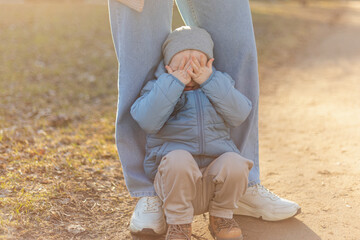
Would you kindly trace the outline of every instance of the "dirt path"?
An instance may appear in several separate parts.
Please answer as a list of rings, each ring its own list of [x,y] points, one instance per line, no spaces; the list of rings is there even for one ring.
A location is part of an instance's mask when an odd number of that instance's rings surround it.
[[[280,240],[345,239],[360,239],[360,139],[360,4],[350,3],[350,8],[332,28],[324,38],[317,41],[296,56],[293,62],[262,76],[260,104],[260,150],[262,183],[278,195],[298,202],[302,207],[302,214],[292,219],[273,223],[246,217],[236,218],[243,229],[246,240]],[[194,225],[197,236],[204,237],[198,239],[211,239],[207,231],[203,216],[198,216]]]

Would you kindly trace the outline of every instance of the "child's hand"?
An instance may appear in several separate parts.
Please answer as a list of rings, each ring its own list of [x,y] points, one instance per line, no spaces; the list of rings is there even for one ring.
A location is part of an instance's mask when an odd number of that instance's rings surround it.
[[[192,69],[190,65],[191,63],[191,61],[187,61],[187,57],[184,56],[181,61],[177,70],[175,71],[173,71],[171,67],[167,65],[165,67],[169,74],[171,74],[177,78],[186,85],[191,82],[191,78],[187,71],[192,71]],[[186,62],[186,66],[185,64]]]
[[[202,55],[200,57],[200,64],[196,57],[192,56],[191,60],[191,64],[193,71],[189,70],[187,71],[188,73],[194,81],[200,85],[208,79],[212,73],[212,64],[214,60],[214,58],[211,58],[206,64],[206,56]]]

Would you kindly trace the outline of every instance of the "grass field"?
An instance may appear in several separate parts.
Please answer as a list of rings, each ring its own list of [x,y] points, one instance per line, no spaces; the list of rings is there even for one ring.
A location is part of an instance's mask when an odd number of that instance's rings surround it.
[[[83,239],[128,238],[127,225],[137,199],[130,198],[124,184],[123,177],[114,142],[114,129],[117,95],[117,64],[111,36],[106,5],[55,3],[29,3],[13,5],[0,4],[0,211],[0,239]],[[253,20],[258,49],[260,76],[273,68],[291,60],[294,52],[306,43],[310,35],[316,35],[320,25],[329,24],[337,15],[336,5],[322,2],[304,8],[294,3],[268,4],[252,1]],[[175,11],[174,29],[182,24],[177,12]]]

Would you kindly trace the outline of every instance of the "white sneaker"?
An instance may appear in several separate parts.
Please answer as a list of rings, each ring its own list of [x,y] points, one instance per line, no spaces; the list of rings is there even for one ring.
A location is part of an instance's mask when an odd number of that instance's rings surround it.
[[[237,204],[239,207],[232,212],[236,215],[243,215],[250,216],[263,219],[269,221],[276,221],[286,219],[295,216],[301,212],[301,208],[297,203],[281,198],[270,191],[260,184],[259,184],[249,187],[244,195]]]
[[[143,197],[139,199],[132,215],[130,222],[130,232],[134,234],[153,235],[160,235],[166,233],[166,223],[165,218],[162,207],[162,202],[159,197],[155,196],[156,197]]]

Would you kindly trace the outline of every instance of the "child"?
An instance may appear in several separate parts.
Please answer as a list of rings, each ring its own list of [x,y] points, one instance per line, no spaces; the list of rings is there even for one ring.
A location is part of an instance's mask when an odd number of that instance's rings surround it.
[[[248,174],[254,163],[242,156],[230,137],[230,127],[239,126],[248,116],[252,107],[251,103],[244,95],[234,88],[235,81],[226,73],[218,71],[212,65],[213,59],[213,42],[209,33],[203,29],[193,26],[183,26],[170,33],[162,47],[164,58],[160,63],[155,73],[157,79],[148,81],[141,91],[140,96],[131,107],[131,115],[140,126],[147,133],[146,152],[144,163],[144,170],[148,177],[154,180],[155,190],[162,201],[168,227],[166,239],[191,239],[191,225],[194,215],[210,212],[209,230],[215,239],[242,239],[242,232],[233,217],[233,209],[237,208],[236,203],[245,192],[248,184]],[[180,66],[174,66],[174,62],[178,62],[181,57]],[[187,55],[193,56],[187,61]]]

